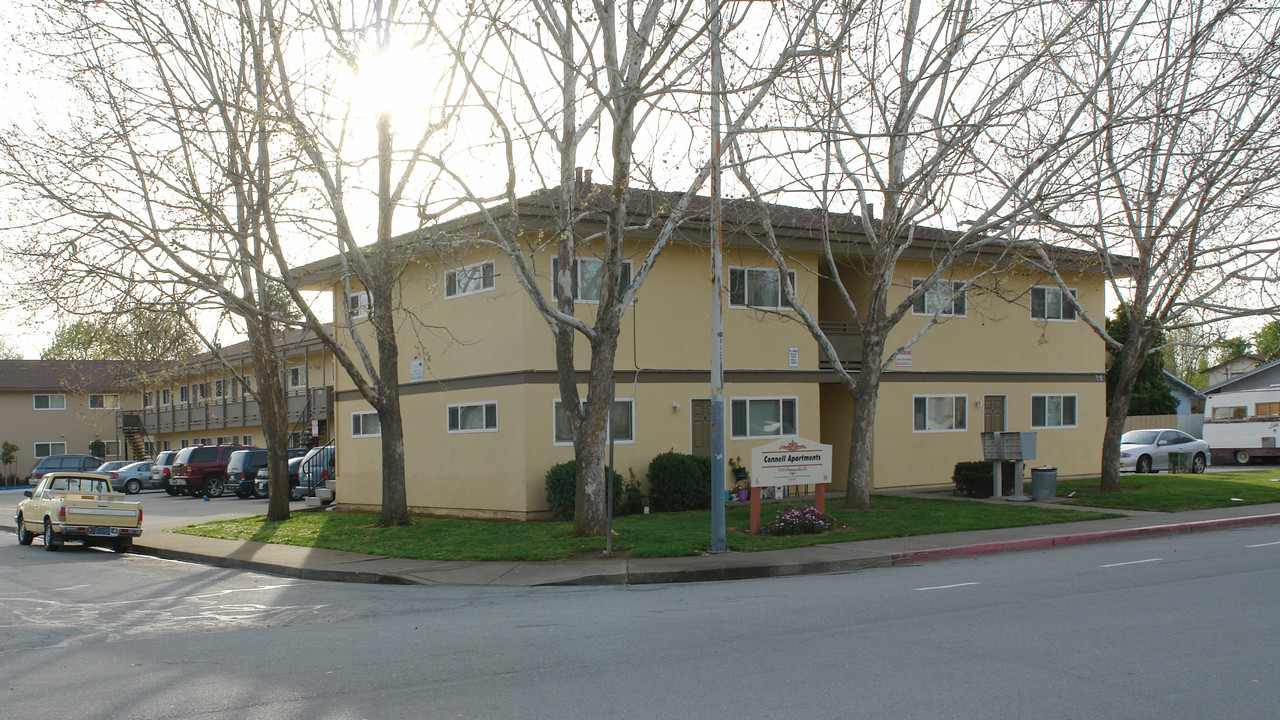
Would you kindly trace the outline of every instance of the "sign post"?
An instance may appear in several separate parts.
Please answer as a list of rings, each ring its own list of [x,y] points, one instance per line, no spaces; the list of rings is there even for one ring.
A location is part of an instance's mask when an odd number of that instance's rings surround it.
[[[751,532],[760,532],[760,488],[772,486],[815,485],[815,506],[821,512],[825,512],[825,485],[830,482],[832,471],[832,446],[803,438],[785,438],[752,449],[751,498]]]

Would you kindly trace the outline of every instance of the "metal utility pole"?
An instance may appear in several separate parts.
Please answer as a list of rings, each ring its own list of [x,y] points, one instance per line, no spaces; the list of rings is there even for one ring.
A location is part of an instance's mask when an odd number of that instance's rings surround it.
[[[712,234],[711,361],[711,525],[711,552],[723,552],[727,551],[725,521],[726,456],[725,445],[725,413],[723,359],[723,284],[722,253],[720,120],[721,106],[720,0],[708,0],[711,19],[711,148],[712,156],[710,221]]]

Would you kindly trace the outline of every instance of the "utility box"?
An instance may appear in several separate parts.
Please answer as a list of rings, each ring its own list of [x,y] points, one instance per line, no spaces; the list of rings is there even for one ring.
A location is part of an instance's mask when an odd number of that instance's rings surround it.
[[[1056,497],[1057,468],[1050,466],[1044,466],[1031,469],[1032,481],[1031,499],[1037,502],[1053,502]]]

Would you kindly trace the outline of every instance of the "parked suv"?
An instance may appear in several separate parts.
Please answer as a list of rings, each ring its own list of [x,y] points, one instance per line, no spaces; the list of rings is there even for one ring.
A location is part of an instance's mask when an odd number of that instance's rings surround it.
[[[179,493],[178,489],[171,485],[172,465],[179,451],[169,450],[158,454],[151,467],[152,485],[163,488],[169,495],[175,495]]]
[[[232,453],[239,450],[256,449],[240,445],[208,445],[206,446],[190,446],[180,450],[174,460],[170,482],[180,493],[184,492],[194,497],[206,496],[212,498],[220,497],[225,491],[227,465]]]
[[[245,499],[258,496],[255,486],[257,471],[267,465],[267,452],[264,448],[258,450],[240,450],[232,453],[227,465],[226,474],[228,484],[238,498]]]
[[[72,471],[81,472],[94,470],[104,463],[102,459],[89,455],[51,455],[42,458],[37,462],[30,475],[31,484],[36,484],[45,473],[56,471]]]

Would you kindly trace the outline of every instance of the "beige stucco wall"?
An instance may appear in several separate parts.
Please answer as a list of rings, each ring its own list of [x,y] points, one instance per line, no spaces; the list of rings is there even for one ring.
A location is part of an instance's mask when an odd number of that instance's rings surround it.
[[[116,411],[112,409],[90,409],[89,394],[114,394],[119,396],[121,407],[125,409],[137,408],[140,403],[140,393],[125,389],[88,393],[51,390],[0,391],[0,441],[7,441],[19,445],[14,470],[19,476],[27,475],[35,464],[34,447],[36,443],[66,443],[66,454],[88,454],[89,443],[98,438],[106,442],[121,441],[121,453],[107,456],[107,460],[123,458],[123,439],[116,436]],[[63,394],[66,399],[66,410],[35,410],[33,397],[37,394]]]

